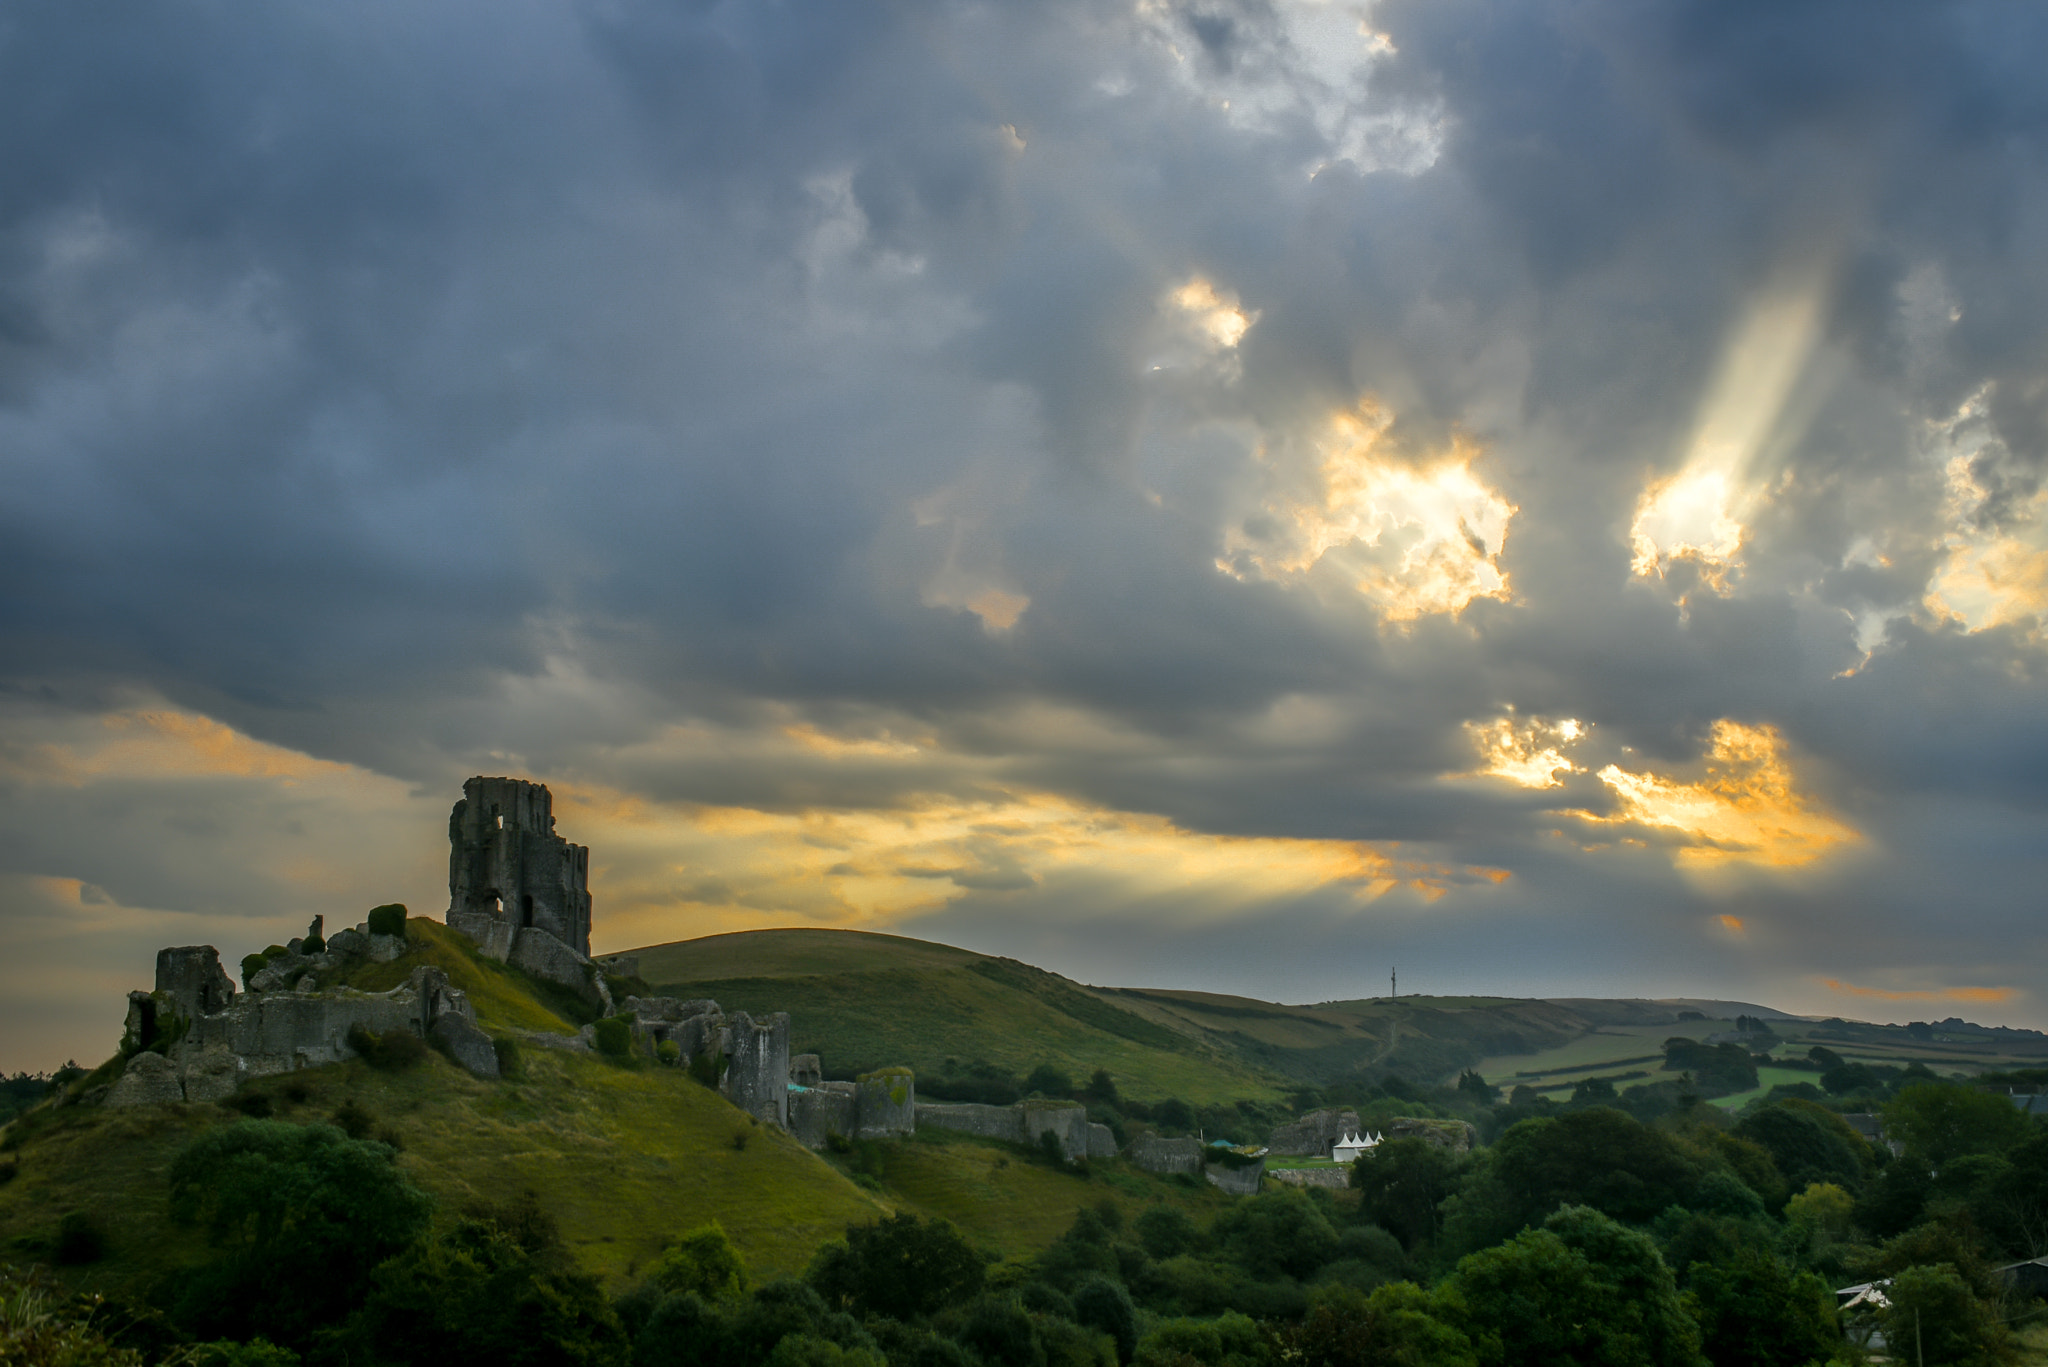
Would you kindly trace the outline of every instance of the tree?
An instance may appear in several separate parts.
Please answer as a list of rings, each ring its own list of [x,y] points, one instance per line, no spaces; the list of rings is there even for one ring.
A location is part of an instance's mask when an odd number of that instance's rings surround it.
[[[1200,1242],[1201,1232],[1187,1212],[1177,1207],[1154,1205],[1137,1215],[1135,1225],[1140,1241],[1149,1255],[1156,1259],[1172,1258],[1193,1249]]]
[[[382,1143],[350,1139],[333,1126],[247,1120],[204,1134],[181,1151],[170,1172],[170,1211],[175,1222],[202,1227],[218,1257],[190,1280],[181,1299],[181,1318],[202,1336],[247,1338],[260,1333],[288,1346],[304,1343],[314,1327],[338,1321],[360,1298],[373,1268],[423,1235],[433,1203],[395,1168],[393,1149]]]
[[[907,1320],[971,1298],[981,1288],[985,1271],[982,1256],[947,1221],[926,1220],[910,1214],[897,1214],[867,1225],[849,1227],[845,1242],[828,1245],[816,1256],[805,1278],[828,1303],[860,1312]]]
[[[1264,1191],[1228,1206],[1212,1223],[1212,1235],[1229,1258],[1257,1278],[1282,1275],[1304,1280],[1335,1258],[1340,1240],[1317,1204],[1301,1188],[1285,1187],[1278,1190]]]
[[[1108,1334],[1115,1343],[1119,1362],[1129,1363],[1135,1351],[1137,1340],[1137,1314],[1128,1292],[1118,1283],[1103,1276],[1091,1276],[1076,1287],[1072,1297],[1073,1320],[1082,1327]]]
[[[1092,1074],[1088,1083],[1081,1094],[1083,1100],[1092,1103],[1114,1106],[1118,1103],[1119,1097],[1115,1081],[1108,1071],[1098,1067]]]
[[[487,1219],[465,1218],[441,1237],[415,1246],[375,1270],[369,1295],[338,1341],[348,1359],[458,1367],[622,1367],[630,1354],[617,1317],[595,1278],[577,1271],[558,1239],[522,1240],[519,1233]]]
[[[1756,1143],[1768,1152],[1777,1170],[1794,1190],[1816,1183],[1832,1183],[1853,1191],[1861,1186],[1863,1171],[1861,1158],[1840,1120],[1806,1103],[1788,1101],[1769,1106],[1744,1119],[1733,1131],[1738,1137]]]
[[[1065,1070],[1051,1063],[1038,1065],[1025,1080],[1024,1089],[1027,1094],[1036,1094],[1048,1097],[1067,1097],[1073,1095],[1075,1088],[1072,1078]]]
[[[1894,1275],[1887,1293],[1889,1305],[1881,1317],[1889,1350],[1903,1359],[1909,1355],[1943,1367],[1989,1367],[2000,1360],[2005,1332],[1991,1307],[1975,1296],[1955,1269],[1945,1264],[1907,1267]]]
[[[1619,1111],[1595,1108],[1516,1123],[1493,1146],[1493,1172],[1509,1202],[1513,1227],[1535,1223],[1561,1204],[1583,1204],[1629,1222],[1646,1222],[1671,1204],[1682,1204],[1699,1176],[1698,1166],[1673,1137],[1646,1128]]]
[[[1487,1367],[1542,1367],[1567,1361],[1585,1367],[1700,1367],[1698,1328],[1685,1310],[1668,1267],[1648,1238],[1588,1207],[1574,1206],[1557,1211],[1540,1229],[1526,1231],[1503,1244],[1461,1259],[1449,1282],[1462,1301],[1464,1326]]]
[[[747,1279],[742,1259],[721,1226],[714,1222],[684,1234],[666,1251],[649,1277],[664,1293],[694,1293],[709,1302],[736,1299],[745,1294]]]
[[[1264,1342],[1256,1323],[1244,1314],[1232,1311],[1209,1319],[1173,1319],[1160,1321],[1141,1339],[1134,1361],[1137,1367],[1177,1367],[1190,1362],[1207,1367],[1262,1367],[1267,1359]]]
[[[1689,1274],[1705,1352],[1715,1367],[1785,1367],[1789,1364],[1824,1363],[1842,1346],[1832,1296],[1826,1286],[1811,1272],[1793,1273],[1768,1252],[1747,1249],[1725,1263],[1694,1265]]]
[[[1419,1138],[1397,1138],[1383,1143],[1353,1162],[1349,1185],[1362,1193],[1360,1215],[1392,1233],[1409,1252],[1434,1242],[1441,1229],[1441,1204],[1455,1191],[1465,1164],[1447,1149]]]
[[[1377,1287],[1369,1296],[1352,1288],[1339,1286],[1321,1289],[1312,1297],[1308,1312],[1298,1326],[1282,1325],[1273,1331],[1278,1360],[1303,1367],[1476,1367],[1477,1359],[1470,1339],[1448,1319],[1440,1298],[1407,1281]]]
[[[1937,1169],[1951,1159],[1964,1154],[1998,1152],[2017,1144],[2028,1135],[2028,1122],[2004,1096],[1951,1084],[1932,1082],[1907,1085],[1882,1109],[1886,1134],[1900,1141],[1908,1154],[1920,1158]]]

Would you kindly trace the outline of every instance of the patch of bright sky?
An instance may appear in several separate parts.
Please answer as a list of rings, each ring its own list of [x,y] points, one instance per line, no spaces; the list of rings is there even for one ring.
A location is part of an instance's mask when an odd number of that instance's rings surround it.
[[[1943,462],[1945,497],[1943,512],[1945,561],[1928,588],[1925,605],[1941,616],[1959,619],[1970,631],[2039,616],[2048,611],[2048,488],[2024,476],[2019,489],[1993,489],[1986,484],[2008,471],[2006,447],[1989,422],[1990,389],[1977,390],[1948,420],[1933,425],[1931,448]]]
[[[1260,316],[1257,310],[1246,311],[1234,290],[1220,289],[1205,276],[1196,275],[1168,290],[1159,303],[1155,344],[1147,369],[1154,372],[1180,370],[1205,371],[1214,379],[1233,384],[1242,377],[1242,361],[1236,349]]]
[[[1218,568],[1241,577],[1296,578],[1322,566],[1338,572],[1360,593],[1376,602],[1386,622],[1407,622],[1429,614],[1456,614],[1477,598],[1509,599],[1509,579],[1498,563],[1516,507],[1479,481],[1470,468],[1480,452],[1461,438],[1447,452],[1418,464],[1397,459],[1387,438],[1393,415],[1368,399],[1352,411],[1333,415],[1320,446],[1321,460],[1308,495],[1268,500],[1265,510],[1274,535],[1254,538],[1239,526],[1228,532]]]
[[[1370,23],[1370,5],[1342,0],[1284,0],[1260,15],[1258,25],[1224,15],[1204,16],[1205,21],[1228,26],[1229,56],[1220,62],[1211,57],[1189,27],[1185,11],[1162,0],[1139,0],[1136,12],[1156,43],[1166,51],[1180,80],[1243,129],[1264,133],[1305,118],[1317,131],[1325,151],[1302,169],[1310,176],[1336,162],[1349,162],[1362,172],[1389,170],[1415,174],[1436,164],[1444,137],[1442,110],[1434,105],[1387,106],[1365,99],[1372,64],[1396,52],[1390,38]],[[1113,77],[1100,88],[1118,89]]]
[[[1659,828],[1684,837],[1676,855],[1681,866],[1741,862],[1785,868],[1808,865],[1838,847],[1858,842],[1859,834],[1798,792],[1793,774],[1782,755],[1783,741],[1774,727],[1722,720],[1715,723],[1698,776],[1683,777],[1604,764],[1594,775],[1617,797],[1617,808],[1612,815],[1579,814],[1583,820],[1603,825],[1636,825]],[[1468,723],[1466,728],[1480,760],[1479,773],[1530,788],[1561,787],[1562,776],[1586,771],[1564,751],[1584,740],[1591,729],[1578,721],[1501,718],[1489,723]]]
[[[1651,484],[1640,500],[1629,534],[1635,575],[1661,574],[1676,559],[1697,562],[1708,582],[1725,592],[1727,574],[1737,567],[1747,521],[1762,493],[1757,459],[1777,432],[1818,340],[1822,300],[1819,281],[1776,286],[1753,304],[1730,340],[1685,443],[1682,463],[1675,473]]]

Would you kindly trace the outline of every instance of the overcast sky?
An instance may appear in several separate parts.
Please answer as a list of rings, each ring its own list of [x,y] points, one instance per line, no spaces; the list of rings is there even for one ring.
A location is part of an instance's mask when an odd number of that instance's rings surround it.
[[[598,949],[788,924],[883,929],[1020,957],[1091,983],[1196,987],[1297,1002],[1411,991],[1736,997],[1799,1012],[2045,1025],[2048,606],[2048,14],[2033,4],[1153,0],[163,2],[11,4],[0,29],[0,1068],[104,1058],[159,945],[214,942],[226,959],[391,899],[436,916],[446,907],[446,812],[472,773],[549,783],[563,835],[590,846]]]

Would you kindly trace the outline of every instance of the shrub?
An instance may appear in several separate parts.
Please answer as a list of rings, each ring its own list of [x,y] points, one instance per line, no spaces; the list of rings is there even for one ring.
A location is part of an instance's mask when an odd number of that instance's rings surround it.
[[[260,1092],[242,1092],[226,1099],[221,1103],[226,1107],[252,1119],[261,1119],[270,1117],[274,1110],[272,1099],[267,1094]]]
[[[343,1101],[330,1118],[331,1122],[352,1140],[362,1140],[370,1135],[375,1125],[374,1114],[350,1098]]]
[[[606,1017],[595,1022],[594,1029],[595,1044],[598,1052],[609,1057],[622,1058],[631,1055],[632,1033],[629,1022],[621,1017]]]
[[[392,903],[373,908],[368,914],[367,927],[369,933],[402,937],[406,934],[407,907],[401,903]]]
[[[744,1151],[750,1139],[750,1131],[744,1127],[735,1129],[731,1138],[731,1145],[737,1151]]]
[[[351,1026],[346,1038],[349,1047],[371,1067],[385,1071],[399,1071],[413,1066],[427,1055],[429,1046],[416,1035],[402,1027],[375,1034],[359,1023]]]
[[[1192,1250],[1199,1240],[1199,1230],[1191,1216],[1178,1207],[1156,1205],[1147,1208],[1136,1217],[1135,1226],[1139,1238],[1147,1253],[1157,1259],[1170,1258]]]
[[[107,1254],[107,1239],[104,1229],[90,1213],[74,1210],[62,1217],[52,1249],[53,1261],[60,1265],[76,1266],[99,1262]]]
[[[728,1066],[727,1056],[708,1049],[691,1058],[689,1066],[690,1076],[704,1086],[715,1090]]]
[[[523,1074],[523,1063],[521,1046],[517,1038],[509,1036],[494,1036],[492,1042],[501,1077],[516,1078]]]
[[[827,1245],[814,1259],[804,1278],[830,1305],[907,1321],[972,1297],[984,1284],[984,1257],[948,1223],[900,1213],[866,1225],[849,1227],[845,1242]]]
[[[741,1257],[719,1224],[713,1222],[682,1235],[658,1262],[649,1279],[666,1293],[692,1293],[708,1301],[735,1300],[745,1294],[747,1278]]]
[[[268,963],[267,956],[261,953],[252,953],[243,958],[240,965],[243,987],[247,989],[251,978],[262,970]]]
[[[0,1187],[12,1181],[19,1173],[19,1161],[11,1158],[4,1162],[0,1162]]]
[[[656,1048],[656,1059],[665,1065],[673,1067],[679,1063],[681,1056],[680,1046],[674,1040],[661,1040]]]
[[[1090,1276],[1077,1287],[1072,1297],[1073,1312],[1071,1318],[1081,1326],[1108,1334],[1116,1342],[1119,1361],[1128,1363],[1136,1350],[1138,1318],[1130,1297],[1122,1286],[1106,1277]]]

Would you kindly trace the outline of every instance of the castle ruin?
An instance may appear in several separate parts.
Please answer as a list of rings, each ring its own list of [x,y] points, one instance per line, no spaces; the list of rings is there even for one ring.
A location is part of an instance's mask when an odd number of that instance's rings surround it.
[[[520,779],[480,776],[469,779],[450,816],[450,901],[446,922],[486,947],[528,929],[542,931],[587,960],[591,922],[588,848],[571,844],[556,833],[551,794],[547,786]]]
[[[606,981],[638,978],[632,955],[590,959],[589,850],[557,835],[550,791],[542,784],[510,777],[470,778],[451,813],[448,925],[474,942],[480,954],[576,992],[603,1014],[627,1021],[632,1052],[692,1067],[745,1113],[821,1150],[835,1139],[900,1139],[926,1124],[1037,1147],[1049,1133],[1069,1161],[1117,1154],[1111,1132],[1073,1102],[1032,1100],[1005,1106],[919,1102],[910,1068],[883,1068],[850,1082],[825,1080],[816,1054],[791,1057],[789,1015],[724,1012],[716,1001],[630,996],[617,1004]],[[421,965],[391,992],[369,993],[331,984],[355,962],[392,962],[409,951],[405,936],[371,932],[373,921],[323,937],[318,917],[305,936],[244,961],[246,990],[238,991],[213,946],[175,946],[158,952],[154,991],[130,993],[120,1075],[98,1095],[108,1105],[225,1100],[247,1079],[355,1058],[353,1038],[403,1030],[435,1044],[477,1077],[498,1076],[496,1049],[469,1003],[438,968]],[[1160,1172],[1201,1171],[1201,1146],[1192,1139],[1140,1142],[1129,1155],[1137,1166]],[[534,1042],[581,1050],[596,1046],[596,1027],[584,1026],[580,1038],[527,1033]],[[1324,1143],[1316,1117],[1300,1136],[1309,1146]]]

